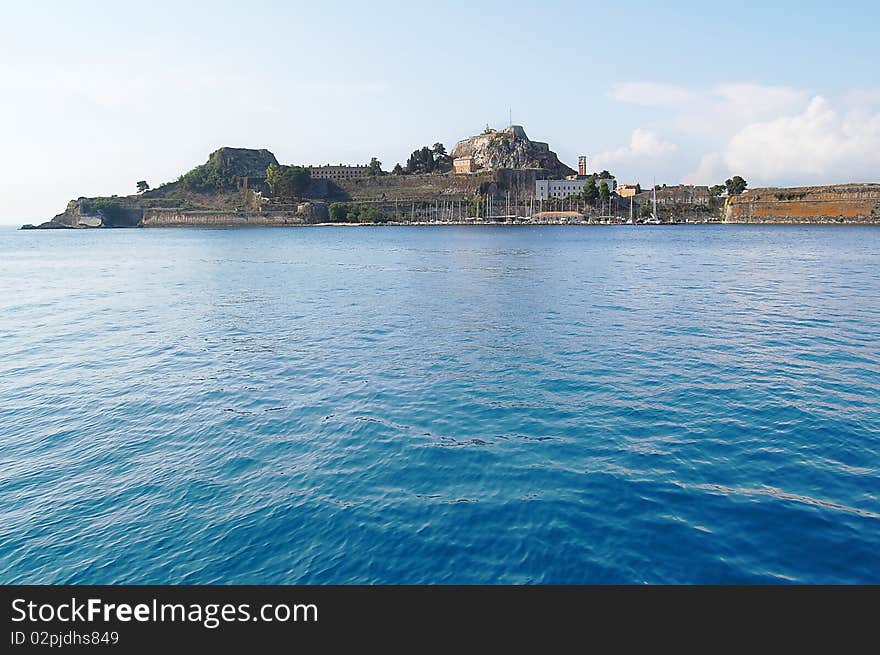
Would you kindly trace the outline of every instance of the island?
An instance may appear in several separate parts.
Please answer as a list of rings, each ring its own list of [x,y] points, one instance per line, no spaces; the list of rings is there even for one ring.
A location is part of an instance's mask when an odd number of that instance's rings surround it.
[[[270,150],[222,147],[209,154],[206,162],[154,189],[144,180],[137,182],[137,193],[128,196],[82,197],[70,201],[64,211],[40,225],[24,225],[21,229],[72,229],[204,226],[291,226],[335,224],[377,225],[388,224],[647,224],[768,223],[880,224],[880,184],[852,184],[790,188],[749,188],[739,175],[715,186],[661,184],[649,189],[617,181],[610,172],[588,173],[586,155],[579,158],[577,171],[562,163],[547,143],[530,140],[522,126],[510,125],[501,129],[489,128],[459,141],[448,154],[442,143],[416,148],[406,162],[386,172],[376,157],[366,164],[281,164]]]

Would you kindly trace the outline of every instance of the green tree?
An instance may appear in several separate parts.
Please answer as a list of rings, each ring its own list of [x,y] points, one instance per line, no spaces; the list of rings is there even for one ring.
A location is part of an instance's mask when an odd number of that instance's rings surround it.
[[[595,177],[590,177],[587,181],[583,189],[582,196],[585,201],[592,204],[599,198],[599,190],[596,185],[596,181]],[[607,183],[606,185],[605,184],[607,190]]]
[[[453,157],[447,153],[445,147],[442,143],[438,142],[433,145],[432,150],[435,162],[435,170],[441,172],[448,172],[452,170],[453,166]]]
[[[729,194],[732,195],[737,195],[743,193],[747,186],[747,181],[738,175],[725,181],[725,185]]]
[[[368,164],[368,175],[373,176],[379,176],[385,174],[381,167],[381,162],[374,156]]]
[[[143,193],[149,190],[150,188],[149,184],[146,181],[142,180],[137,182],[137,192],[139,193]]]
[[[290,198],[301,197],[308,187],[311,179],[309,170],[299,166],[291,166],[270,164],[267,170],[266,181],[273,195],[283,198]]]
[[[611,195],[608,183],[604,181],[599,185],[598,192],[599,199],[603,204],[607,203]]]
[[[349,209],[347,204],[338,202],[330,203],[328,210],[330,218],[332,222],[345,222]]]
[[[434,171],[435,167],[435,162],[434,155],[433,151],[425,146],[420,151],[422,160],[424,164],[426,172],[430,173]]]
[[[381,222],[383,217],[377,207],[373,206],[362,206],[358,213],[358,221],[364,223],[372,223]]]
[[[717,197],[722,195],[726,189],[726,185],[715,185],[709,188],[709,193],[711,197]]]
[[[635,189],[635,193],[638,194],[642,193],[642,189],[639,182],[638,184],[637,182]]]
[[[179,178],[179,181],[186,189],[205,192],[221,189],[231,185],[231,181],[226,178],[218,162],[211,158],[207,163],[197,166]]]
[[[403,168],[400,164],[401,163],[397,162],[391,172],[393,176],[394,175],[400,175],[405,174],[405,172]]]
[[[435,167],[435,163],[433,151],[426,146],[413,152],[407,162],[406,169],[408,173],[430,173],[434,171]]]
[[[603,180],[607,179],[611,179],[613,177],[608,170],[603,170],[598,174],[598,178]]]

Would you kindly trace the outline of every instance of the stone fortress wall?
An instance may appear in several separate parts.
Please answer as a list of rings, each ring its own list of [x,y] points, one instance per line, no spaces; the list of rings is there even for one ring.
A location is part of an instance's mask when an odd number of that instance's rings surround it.
[[[845,184],[841,185],[786,188],[763,188],[751,189],[740,195],[729,197],[724,210],[724,223],[880,223],[880,184]]]

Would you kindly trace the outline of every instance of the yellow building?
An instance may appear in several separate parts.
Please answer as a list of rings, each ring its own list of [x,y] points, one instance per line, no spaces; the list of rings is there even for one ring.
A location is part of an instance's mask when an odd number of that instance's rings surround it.
[[[453,160],[453,170],[455,174],[466,174],[475,172],[476,168],[474,158],[470,156],[458,157]]]

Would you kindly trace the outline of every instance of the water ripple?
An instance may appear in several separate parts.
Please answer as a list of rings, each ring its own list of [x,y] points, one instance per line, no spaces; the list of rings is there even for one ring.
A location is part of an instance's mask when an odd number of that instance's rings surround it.
[[[254,230],[0,231],[0,583],[878,583],[880,542],[880,230],[709,226],[683,229],[503,228]]]

